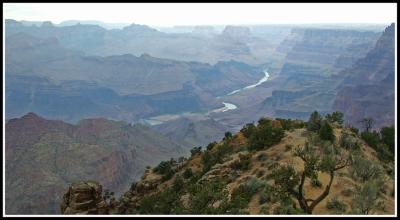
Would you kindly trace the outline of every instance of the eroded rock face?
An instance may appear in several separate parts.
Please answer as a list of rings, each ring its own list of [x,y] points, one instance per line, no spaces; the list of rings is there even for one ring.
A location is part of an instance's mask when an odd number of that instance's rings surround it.
[[[109,214],[109,209],[106,202],[102,196],[102,187],[99,183],[92,181],[82,182],[73,183],[69,186],[68,191],[64,194],[61,206],[61,213],[64,214]]]
[[[344,77],[343,82],[339,85],[337,94],[334,100],[333,107],[334,111],[340,111],[344,113],[346,123],[359,127],[361,125],[359,121],[364,118],[369,117],[373,118],[375,122],[373,126],[375,130],[383,126],[390,126],[394,124],[395,112],[395,92],[395,55],[394,51],[395,47],[394,23],[386,28],[382,35],[377,42],[374,48],[362,59],[361,59],[351,68],[345,70],[341,73]]]
[[[126,123],[102,119],[86,119],[74,125],[60,121],[45,119],[31,112],[24,117],[9,120],[6,125],[6,187],[7,191],[6,196],[6,214],[60,214],[60,202],[63,196],[64,189],[68,188],[70,183],[86,180],[95,180],[102,184],[103,190],[112,189],[115,194],[121,194],[127,190],[131,182],[139,179],[147,165],[154,166],[161,161],[185,154],[185,149],[149,128],[142,125],[136,125],[132,126]]]

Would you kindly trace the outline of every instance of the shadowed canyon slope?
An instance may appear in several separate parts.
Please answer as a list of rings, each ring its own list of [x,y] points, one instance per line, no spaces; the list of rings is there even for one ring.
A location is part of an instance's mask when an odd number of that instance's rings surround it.
[[[104,185],[105,189],[111,189],[117,193],[127,190],[130,183],[137,180],[142,174],[147,165],[153,166],[162,160],[166,160],[175,157],[186,155],[189,149],[173,142],[168,138],[161,135],[142,125],[130,125],[124,122],[112,121],[100,118],[94,119],[85,119],[80,121],[75,125],[60,121],[43,119],[32,112],[20,118],[9,120],[6,125],[6,186],[7,190],[6,197],[6,209],[8,214],[50,214],[59,213],[59,205],[63,189],[70,183],[79,180],[101,180]]]
[[[343,82],[339,85],[339,90],[334,102],[333,108],[344,113],[349,123],[356,124],[362,119],[367,117],[371,117],[375,120],[374,127],[377,128],[394,124],[395,87],[395,65],[394,61],[395,39],[395,28],[393,24],[386,28],[383,34],[377,42],[374,48],[362,59],[361,59],[352,67],[343,71],[341,74],[344,78]]]

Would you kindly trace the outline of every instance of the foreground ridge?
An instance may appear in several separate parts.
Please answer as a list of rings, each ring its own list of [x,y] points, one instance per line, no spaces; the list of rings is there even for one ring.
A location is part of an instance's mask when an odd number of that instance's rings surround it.
[[[367,130],[360,133],[356,128],[342,126],[343,114],[336,112],[323,116],[314,111],[307,123],[299,120],[261,118],[257,125],[247,124],[234,136],[228,131],[222,141],[208,144],[204,150],[200,147],[192,148],[190,157],[164,161],[154,168],[147,167],[140,181],[132,183],[130,189],[117,199],[112,192],[106,191],[101,199],[97,196],[102,193],[100,184],[84,182],[71,184],[60,207],[63,214],[213,214],[386,214],[394,214],[394,164],[393,147],[387,139],[389,133],[394,131],[393,127],[382,128],[380,132]],[[86,190],[79,190],[79,186],[85,186],[93,184],[94,193],[89,195]],[[86,198],[82,200],[70,199],[71,192],[77,198]]]

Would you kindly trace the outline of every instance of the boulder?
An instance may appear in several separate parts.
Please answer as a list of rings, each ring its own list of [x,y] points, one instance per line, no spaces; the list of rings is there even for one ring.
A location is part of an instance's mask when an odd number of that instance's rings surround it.
[[[80,182],[72,183],[69,187],[67,191],[63,196],[61,207],[61,213],[64,214],[109,214],[109,208],[106,202],[102,196],[102,187],[99,183],[92,181],[87,181],[85,182]]]

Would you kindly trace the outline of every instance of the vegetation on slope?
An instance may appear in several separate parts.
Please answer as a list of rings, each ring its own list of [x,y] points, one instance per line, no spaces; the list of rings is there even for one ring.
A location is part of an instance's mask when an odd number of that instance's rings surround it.
[[[351,128],[343,127],[343,114],[336,112],[323,116],[314,111],[307,122],[297,120],[260,118],[257,125],[246,124],[241,131],[234,135],[228,132],[221,142],[210,143],[203,151],[201,146],[194,148],[189,158],[172,159],[161,163],[153,169],[148,169],[140,181],[132,185],[131,190],[127,192],[113,204],[110,213],[119,214],[392,214],[394,210],[394,165],[392,157],[384,158],[379,154],[382,145],[391,152],[393,134],[391,128],[382,128],[376,139],[376,147],[369,146],[370,141]],[[365,134],[374,133],[366,130]]]

